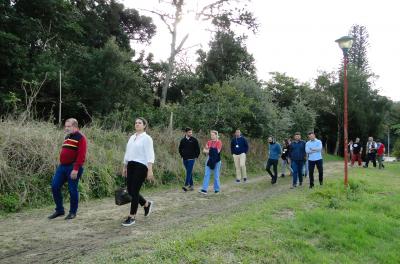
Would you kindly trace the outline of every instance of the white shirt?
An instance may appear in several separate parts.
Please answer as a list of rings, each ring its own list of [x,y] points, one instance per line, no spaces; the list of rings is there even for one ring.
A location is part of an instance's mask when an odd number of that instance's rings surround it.
[[[131,136],[127,144],[124,159],[125,166],[129,161],[133,161],[138,162],[146,166],[150,163],[154,163],[155,158],[152,138],[145,132],[138,135],[136,133]]]

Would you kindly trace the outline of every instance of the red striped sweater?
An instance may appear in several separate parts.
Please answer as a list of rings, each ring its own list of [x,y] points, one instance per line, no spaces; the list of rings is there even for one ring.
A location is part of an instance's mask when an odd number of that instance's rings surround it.
[[[87,141],[85,136],[79,131],[68,135],[67,135],[62,146],[60,154],[60,163],[64,165],[74,164],[73,169],[78,170],[84,164],[86,156],[87,146]]]

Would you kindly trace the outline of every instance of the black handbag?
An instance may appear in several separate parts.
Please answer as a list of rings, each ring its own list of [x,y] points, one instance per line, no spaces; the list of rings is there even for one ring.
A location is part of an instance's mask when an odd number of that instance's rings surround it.
[[[131,202],[132,198],[129,194],[126,187],[120,187],[122,188],[118,188],[115,192],[115,204],[118,205],[123,205]]]

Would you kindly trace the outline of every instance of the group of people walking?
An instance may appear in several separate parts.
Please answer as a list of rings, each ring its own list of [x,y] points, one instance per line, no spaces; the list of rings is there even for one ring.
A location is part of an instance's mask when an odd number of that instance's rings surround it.
[[[373,167],[377,167],[376,161],[378,161],[378,169],[382,169],[385,167],[383,162],[384,162],[385,145],[379,139],[374,141],[373,137],[368,137],[368,140],[365,146],[365,152],[366,156],[365,163],[363,166],[364,168],[368,168],[370,161],[373,165]],[[363,148],[360,142],[360,138],[356,138],[354,142],[352,140],[349,142],[348,151],[350,155],[351,164],[352,168],[357,160],[358,166],[362,167],[362,156]]]
[[[139,205],[143,207],[145,217],[150,215],[155,202],[146,199],[140,194],[140,190],[145,180],[154,181],[153,166],[155,159],[153,140],[146,132],[149,123],[143,118],[139,117],[135,119],[135,132],[128,140],[123,161],[122,176],[126,178],[127,190],[131,198],[131,204],[129,214],[122,223],[123,227],[134,225]],[[308,132],[309,142],[302,141],[300,133],[295,133],[293,140],[286,139],[282,148],[271,135],[268,139],[268,158],[266,169],[271,178],[271,183],[276,185],[278,177],[278,168],[279,159],[282,158],[282,178],[285,174],[286,166],[290,170],[293,177],[291,188],[303,185],[303,170],[308,160],[309,184],[310,188],[314,188],[314,170],[316,166],[319,173],[319,184],[323,184],[322,142],[316,138],[314,132]],[[68,182],[70,197],[70,212],[64,219],[69,220],[76,218],[79,197],[78,184],[83,172],[83,166],[85,161],[87,149],[87,141],[85,135],[80,132],[78,126],[78,120],[71,118],[65,121],[65,130],[66,136],[60,152],[60,163],[52,180],[51,187],[54,200],[56,205],[55,212],[47,218],[52,219],[65,215],[61,189],[65,182]],[[214,174],[213,188],[214,194],[221,191],[220,183],[221,159],[222,142],[219,138],[217,130],[210,130],[210,138],[203,147],[202,152],[207,155],[203,183],[199,193],[207,196],[211,174]],[[195,163],[200,154],[200,144],[194,136],[191,128],[185,128],[185,134],[179,144],[179,153],[182,158],[186,173],[185,182],[182,188],[185,192],[194,190],[193,169]],[[236,173],[235,183],[247,182],[246,158],[249,148],[246,138],[242,136],[241,131],[237,129],[231,141],[231,153],[234,161]]]

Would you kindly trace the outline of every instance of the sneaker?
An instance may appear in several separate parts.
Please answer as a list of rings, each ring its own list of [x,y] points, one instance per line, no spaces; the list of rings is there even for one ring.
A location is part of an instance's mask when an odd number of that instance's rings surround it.
[[[241,181],[237,179],[236,179],[235,183],[240,183]]]
[[[200,193],[204,195],[207,195],[207,191],[203,190],[199,190],[199,194]]]
[[[69,213],[65,218],[65,220],[71,220],[75,218],[76,216],[77,215],[73,213]]]
[[[298,186],[294,185],[290,187],[290,189],[294,189]]]
[[[314,185],[310,185],[309,188],[312,189],[314,188]]]
[[[148,201],[148,206],[146,207],[144,207],[144,216],[146,217],[150,215],[152,210],[153,204],[155,202],[151,201]]]
[[[247,182],[247,178],[244,178],[243,181],[245,184]]]
[[[183,186],[182,189],[184,192],[187,192],[188,190],[187,186]]]
[[[220,191],[214,191],[215,195],[216,194],[220,193]]]
[[[48,220],[49,218],[50,220],[56,218],[60,216],[62,216],[66,213],[62,212],[63,213],[55,211],[52,215],[48,216]]]
[[[122,221],[122,226],[123,226],[127,227],[132,225],[135,224],[135,219],[130,216],[128,216],[126,220],[123,222]]]
[[[281,174],[282,179],[284,176],[285,178],[285,174]]]
[[[190,186],[189,189],[189,191],[194,191],[194,187],[192,186]]]

